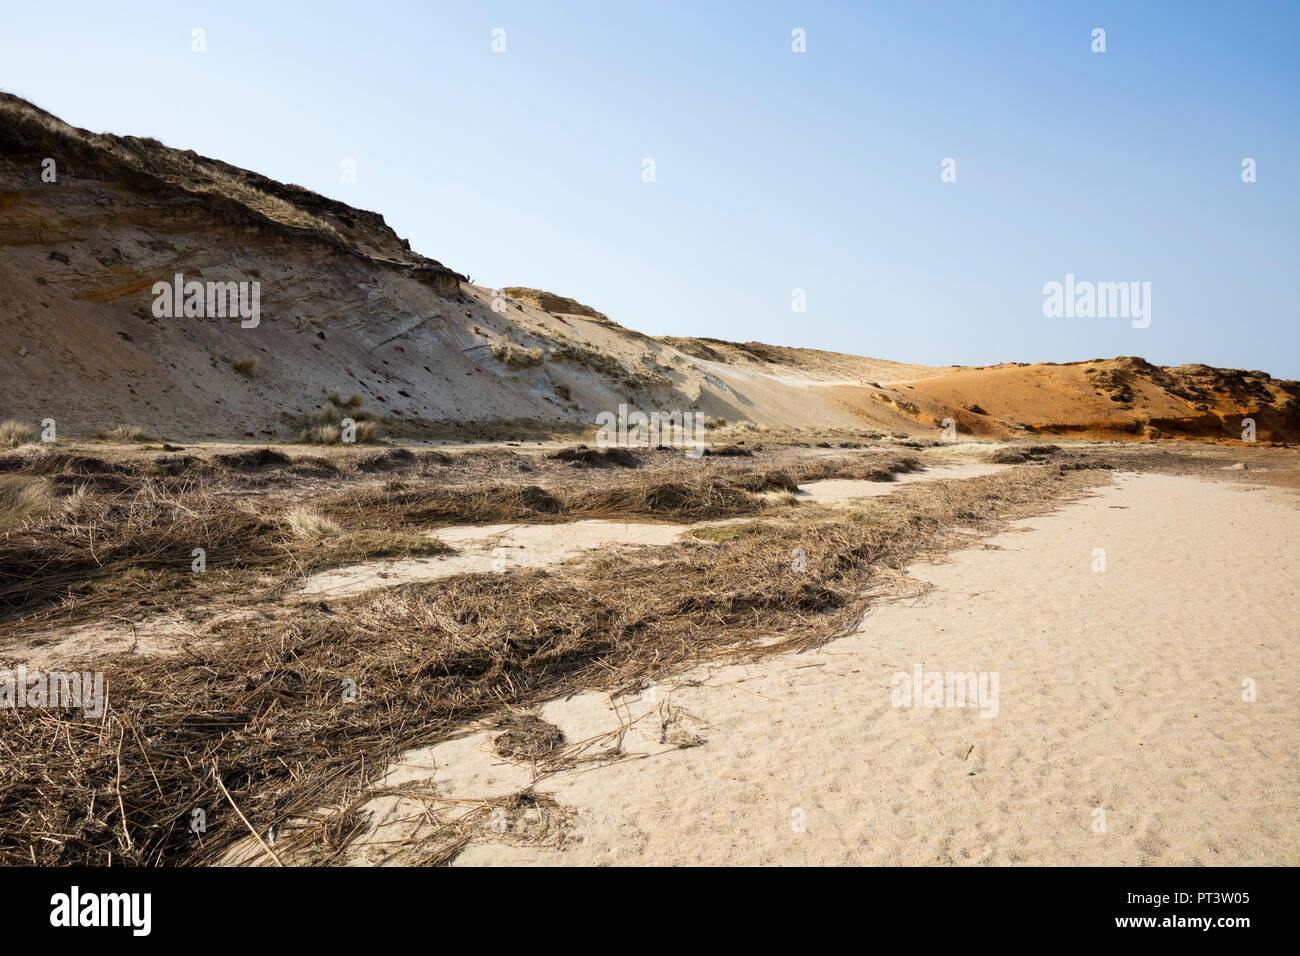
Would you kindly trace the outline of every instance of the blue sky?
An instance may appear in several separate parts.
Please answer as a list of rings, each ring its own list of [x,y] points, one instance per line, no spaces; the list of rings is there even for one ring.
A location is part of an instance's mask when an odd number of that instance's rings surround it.
[[[1300,3],[1112,3],[424,2],[9,3],[0,24],[0,86],[86,129],[155,137],[381,213],[414,248],[490,286],[532,285],[575,297],[640,331],[800,345],[931,364],[1078,360],[1125,353],[1165,364],[1198,361],[1300,378],[1300,115]],[[1070,273],[1082,280],[1151,282],[1151,325],[1138,330],[1122,319],[1044,318],[1042,286]],[[1256,159],[1258,182],[1241,182],[1242,158]],[[956,160],[957,182],[940,182],[943,159]],[[791,52],[793,29],[806,30],[807,53]],[[791,311],[793,289],[806,289],[807,312]],[[192,52],[192,29],[206,30],[206,53]],[[1091,52],[1095,27],[1106,29],[1106,53]],[[357,182],[341,181],[343,159],[356,160]],[[505,53],[492,53],[492,30],[505,30]],[[643,159],[654,159],[656,182],[642,182]]]

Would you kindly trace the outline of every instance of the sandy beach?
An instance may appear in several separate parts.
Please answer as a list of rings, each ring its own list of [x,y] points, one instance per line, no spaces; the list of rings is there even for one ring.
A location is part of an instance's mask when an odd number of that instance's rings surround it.
[[[433,784],[440,796],[473,801],[533,785],[567,811],[562,824],[537,810],[521,811],[464,849],[455,864],[1296,864],[1300,859],[1300,764],[1293,744],[1300,711],[1295,695],[1298,498],[1284,490],[1182,477],[1128,474],[1090,496],[910,574],[931,589],[911,599],[875,605],[858,632],[813,652],[772,658],[752,666],[701,668],[646,688],[639,700],[584,694],[546,704],[540,714],[573,741],[593,740],[592,753],[622,745],[623,756],[536,778],[535,767],[492,754],[487,731],[409,754],[384,782]],[[894,706],[895,676],[919,665],[926,671],[998,674],[996,707]],[[357,862],[384,863],[389,841],[408,828],[412,801],[388,798],[373,805],[378,824]],[[540,845],[518,837],[546,826],[556,831]]]

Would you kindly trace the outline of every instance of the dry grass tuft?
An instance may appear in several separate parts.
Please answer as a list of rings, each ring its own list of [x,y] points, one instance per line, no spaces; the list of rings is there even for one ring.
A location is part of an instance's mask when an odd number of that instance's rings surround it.
[[[348,561],[360,561],[384,558],[419,557],[451,553],[455,550],[438,539],[408,531],[389,529],[363,529],[346,533],[335,543],[339,551],[348,554]]]
[[[340,426],[333,424],[322,424],[312,426],[302,432],[299,437],[299,442],[305,444],[312,444],[329,445],[341,443],[342,430]]]
[[[529,368],[543,365],[543,351],[539,348],[530,348],[512,343],[507,340],[500,344],[493,345],[491,349],[493,356],[508,366],[515,368]]]
[[[640,461],[634,453],[623,447],[612,447],[601,449],[592,449],[584,444],[550,453],[546,457],[569,463],[579,467],[591,467],[602,468],[611,467],[636,468],[640,466]]]
[[[0,447],[18,447],[35,441],[37,434],[34,428],[21,421],[11,419],[0,423]]]
[[[46,481],[15,475],[0,476],[0,531],[5,531],[23,524],[48,512],[51,508],[50,488]]]
[[[493,748],[497,754],[508,759],[525,760],[537,760],[549,757],[565,745],[566,739],[559,727],[535,715],[521,714],[508,717],[502,725],[509,728],[493,737]]]
[[[258,359],[255,357],[249,357],[238,360],[232,361],[231,365],[234,370],[247,378],[251,378],[255,377],[258,366]]]
[[[379,442],[383,437],[383,430],[381,425],[377,421],[369,420],[358,421],[356,427],[356,439],[358,443],[366,444]]]
[[[140,443],[155,440],[146,430],[138,426],[120,424],[109,429],[97,433],[95,437],[101,440],[118,443]]]
[[[1018,464],[1023,463],[1027,460],[1026,456],[1022,451],[1012,448],[1000,448],[983,456],[983,461],[992,464]]]
[[[732,541],[744,535],[756,532],[763,526],[756,522],[749,522],[744,524],[730,524],[698,528],[694,529],[691,533],[695,538],[721,544]]]
[[[323,424],[337,423],[346,417],[358,422],[373,419],[374,415],[363,407],[364,400],[361,395],[354,393],[347,400],[343,400],[338,390],[333,390],[321,405],[316,417],[316,423]]]
[[[298,439],[300,443],[326,445],[345,444],[343,426],[336,424],[323,424],[312,426],[302,432]],[[354,425],[355,444],[378,444],[383,438],[383,428],[378,422],[371,420],[358,421]]]
[[[287,455],[268,447],[263,447],[242,451],[214,455],[211,462],[222,467],[242,472],[291,466],[293,462]]]
[[[382,427],[372,413],[363,408],[363,398],[358,394],[353,394],[345,402],[338,391],[333,390],[322,404],[312,424],[301,433],[298,439],[300,443],[329,445],[344,443],[343,421],[350,418],[354,422],[355,442],[359,444],[378,443],[384,436]]]
[[[286,513],[284,521],[293,536],[299,539],[316,539],[340,537],[344,532],[342,526],[331,519],[324,517],[315,511],[305,507],[296,507]]]
[[[58,513],[43,521],[32,521],[0,538],[0,623],[59,606],[74,605],[81,616],[122,600],[125,593],[139,590],[131,586],[128,575],[141,572],[175,576],[164,593],[172,599],[192,586],[216,587],[223,578],[210,571],[260,567],[286,561],[283,527],[242,508],[228,497],[193,486],[143,478],[133,492],[97,496],[93,509],[87,502],[74,503],[81,514]],[[193,548],[207,550],[209,575],[190,575]]]

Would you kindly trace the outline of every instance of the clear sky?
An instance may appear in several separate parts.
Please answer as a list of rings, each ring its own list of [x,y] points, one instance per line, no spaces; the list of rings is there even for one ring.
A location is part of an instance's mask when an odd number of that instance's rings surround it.
[[[207,5],[121,0],[48,4],[5,0],[0,25],[0,86],[86,129],[155,137],[378,212],[415,248],[486,285],[531,285],[575,297],[648,334],[700,335],[813,347],[930,364],[1077,360],[1125,353],[1165,364],[1198,361],[1300,378],[1300,3],[724,2],[224,2]],[[1141,329],[1122,319],[1044,318],[1043,286],[1070,273],[1080,280],[1151,282],[1151,325]],[[1257,161],[1257,182],[1241,182],[1244,157]],[[957,182],[941,182],[941,162],[955,159]],[[1096,27],[1106,29],[1106,53],[1091,51]],[[792,311],[793,289],[805,289],[807,312]],[[794,29],[806,31],[806,53],[792,52]],[[342,181],[342,160],[356,161],[356,182]],[[192,51],[194,28],[205,30],[206,52]],[[505,52],[493,53],[493,30],[504,30]],[[654,160],[655,182],[643,182],[643,160]]]

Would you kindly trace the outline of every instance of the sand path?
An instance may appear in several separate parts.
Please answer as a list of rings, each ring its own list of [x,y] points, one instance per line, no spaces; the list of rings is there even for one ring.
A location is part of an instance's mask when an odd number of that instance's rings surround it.
[[[636,720],[623,744],[633,759],[554,774],[536,785],[576,813],[558,848],[531,847],[491,833],[460,854],[457,864],[857,863],[862,864],[1300,864],[1300,764],[1295,743],[1300,723],[1300,656],[1297,652],[1300,508],[1289,492],[1179,477],[1121,475],[1116,485],[991,540],[1000,549],[959,551],[946,563],[912,569],[935,588],[919,601],[877,606],[857,633],[812,653],[774,658],[755,666],[699,669],[612,710],[609,698],[590,693],[548,704],[541,713],[575,742]],[[486,732],[411,753],[391,771],[389,783],[432,780],[442,795],[478,798],[512,792],[530,783],[531,770],[489,755]],[[924,671],[998,673],[996,717],[970,707],[893,706],[894,674]],[[705,741],[683,749],[661,743],[661,715],[678,715],[668,732]],[[1243,681],[1254,681],[1256,701],[1243,701]],[[1106,571],[1093,571],[1097,547],[1105,550]],[[377,846],[367,853],[368,862],[383,862]]]
[[[927,466],[923,472],[898,473],[893,482],[877,482],[859,479],[828,479],[800,484],[797,496],[800,500],[821,504],[836,504],[854,500],[891,494],[899,485],[917,482],[945,479],[965,479],[995,474],[1011,466],[1006,465],[973,463],[959,463],[955,464]]]

